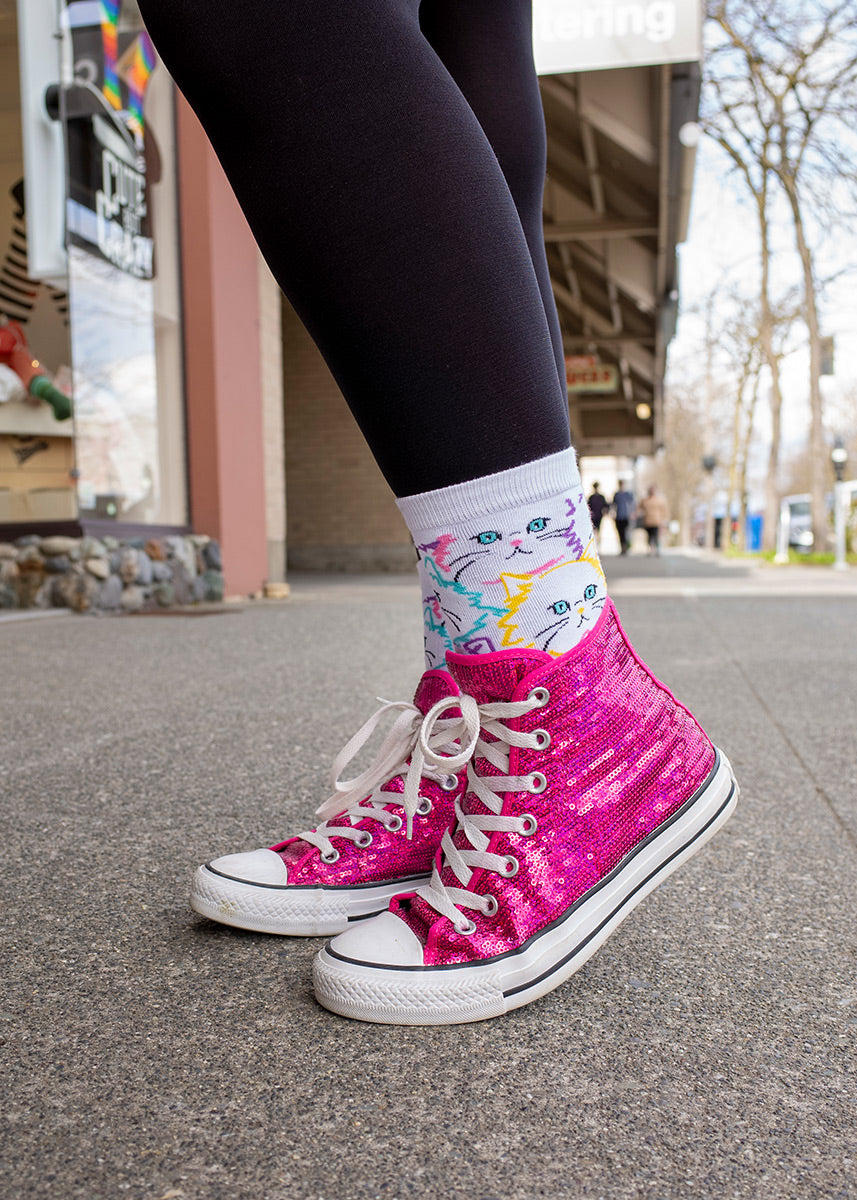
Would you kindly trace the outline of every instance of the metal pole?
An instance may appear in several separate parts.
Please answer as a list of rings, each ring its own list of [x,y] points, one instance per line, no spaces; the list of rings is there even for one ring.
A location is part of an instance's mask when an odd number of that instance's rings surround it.
[[[857,482],[837,480],[834,486],[834,525],[836,554],[833,569],[843,571],[849,569],[847,558],[847,523],[852,494],[857,490]]]
[[[775,564],[789,564],[789,542],[790,508],[786,502],[782,502],[780,508],[777,535],[776,553],[773,560]]]

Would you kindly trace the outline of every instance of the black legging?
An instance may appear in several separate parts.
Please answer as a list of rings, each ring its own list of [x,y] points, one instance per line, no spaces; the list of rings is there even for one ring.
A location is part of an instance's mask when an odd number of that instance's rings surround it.
[[[395,494],[408,495],[505,469],[569,446],[562,346],[542,241],[541,206],[545,159],[544,123],[532,60],[530,0],[288,0],[140,0],[141,12],[161,56],[203,124],[272,271],[317,343]]]

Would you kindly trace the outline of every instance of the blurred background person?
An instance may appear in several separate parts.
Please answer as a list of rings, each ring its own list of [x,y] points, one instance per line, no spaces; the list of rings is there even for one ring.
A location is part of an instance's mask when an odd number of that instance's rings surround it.
[[[655,485],[651,485],[648,489],[645,497],[640,501],[639,512],[642,524],[648,539],[648,554],[653,555],[660,554],[660,544],[659,540],[661,527],[667,524],[669,520],[669,510],[664,496],[660,493]]]
[[[600,528],[603,517],[609,508],[609,504],[607,500],[600,492],[598,483],[594,482],[592,486],[592,492],[588,498],[588,505],[596,540],[600,542]]]
[[[627,555],[629,548],[628,528],[635,515],[635,501],[633,493],[627,487],[627,480],[619,479],[619,490],[615,493],[612,503],[614,519],[620,543],[620,554]]]

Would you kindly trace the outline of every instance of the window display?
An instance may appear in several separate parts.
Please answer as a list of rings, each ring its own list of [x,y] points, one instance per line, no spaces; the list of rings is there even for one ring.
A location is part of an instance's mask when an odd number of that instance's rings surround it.
[[[135,3],[124,0],[17,0],[18,33],[14,0],[0,0],[0,73],[6,108],[15,110],[22,78],[19,135],[0,148],[0,522],[106,519],[120,523],[185,526],[187,510],[173,94],[172,81],[158,63]],[[50,128],[64,134],[56,146],[56,182],[47,172]],[[64,213],[64,233],[55,217]]]
[[[172,90],[134,7],[116,0],[74,0],[66,5],[65,20],[71,47],[72,81],[61,93],[60,110],[65,128],[68,166],[67,231],[71,346],[74,386],[76,460],[80,514],[146,524],[183,524],[186,518],[181,390],[173,132]]]

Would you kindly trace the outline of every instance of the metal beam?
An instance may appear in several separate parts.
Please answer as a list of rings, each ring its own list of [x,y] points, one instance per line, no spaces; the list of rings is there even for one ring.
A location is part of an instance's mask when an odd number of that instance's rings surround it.
[[[593,331],[593,340],[597,342],[599,334],[615,336],[615,332],[610,321],[584,302],[575,298],[567,288],[554,279],[553,290],[558,301],[571,313]],[[632,335],[623,344],[625,355],[631,368],[651,385],[654,378],[654,357],[637,344]]]
[[[619,344],[631,343],[642,346],[654,345],[656,340],[655,335],[637,335],[624,332],[620,334],[611,334],[571,335],[564,338],[565,345],[569,348],[576,348],[585,347],[591,344],[609,347]]]
[[[544,228],[545,242],[583,241],[623,238],[654,237],[658,235],[658,226],[652,223],[642,223],[617,219],[613,220],[606,219],[602,221],[563,222],[546,224]]]
[[[576,92],[565,86],[556,78],[548,76],[540,80],[543,94],[548,95],[576,116],[585,120],[603,135],[647,166],[657,166],[659,159],[658,149],[649,140],[630,128],[618,117],[592,100],[580,101]]]
[[[597,215],[592,207],[586,165],[576,153],[560,142],[554,130],[549,125],[547,137],[548,150],[547,163],[548,176],[578,205],[597,219]],[[658,198],[653,189],[648,189],[638,181],[629,177],[610,174],[606,180],[608,187],[621,194],[621,217],[643,223],[651,223],[653,206],[657,206]],[[614,215],[620,206],[613,202]]]

